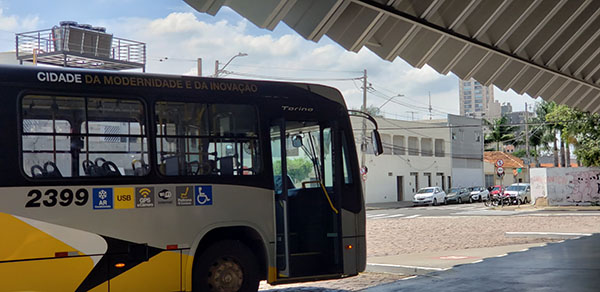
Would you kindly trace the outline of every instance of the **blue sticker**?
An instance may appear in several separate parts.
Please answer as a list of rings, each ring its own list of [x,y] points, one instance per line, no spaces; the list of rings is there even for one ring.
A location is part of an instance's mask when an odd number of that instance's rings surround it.
[[[113,209],[113,189],[111,188],[94,188],[93,191],[93,209]]]
[[[201,206],[208,205],[212,205],[213,201],[212,200],[212,186],[195,186],[195,205],[199,206],[200,204]]]

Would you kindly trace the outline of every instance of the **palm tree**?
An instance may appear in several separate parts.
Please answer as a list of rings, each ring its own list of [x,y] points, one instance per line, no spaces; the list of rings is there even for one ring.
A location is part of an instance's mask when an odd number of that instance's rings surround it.
[[[554,123],[549,123],[545,124],[541,141],[543,146],[544,144],[546,149],[549,142],[553,144],[552,150],[554,158],[554,166],[558,168],[559,162],[557,137],[557,125]],[[555,102],[549,102],[543,101],[538,104],[536,110],[536,114],[538,118],[540,123],[546,123],[547,121],[546,116],[556,110],[557,106]]]
[[[489,127],[490,133],[486,135],[484,140],[485,144],[496,143],[496,151],[500,151],[500,143],[505,142],[511,140],[515,138],[514,132],[518,129],[518,126],[512,126],[508,124],[508,119],[504,116],[498,119],[491,121],[483,119],[484,123]]]

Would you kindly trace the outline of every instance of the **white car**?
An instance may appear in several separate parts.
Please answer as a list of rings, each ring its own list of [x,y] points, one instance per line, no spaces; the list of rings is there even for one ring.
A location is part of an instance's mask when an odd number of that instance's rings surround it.
[[[505,195],[509,195],[511,198],[515,198],[518,199],[520,204],[525,204],[531,202],[531,197],[530,184],[528,183],[516,183],[507,187],[504,192]]]
[[[470,188],[471,192],[470,202],[479,201],[488,200],[489,198],[489,192],[485,187],[479,186],[474,187]]]
[[[446,204],[446,193],[439,187],[425,187],[427,188],[422,188],[418,190],[418,191],[414,196],[413,201],[413,205],[417,206],[418,205],[429,205],[427,204],[436,205],[442,203]]]

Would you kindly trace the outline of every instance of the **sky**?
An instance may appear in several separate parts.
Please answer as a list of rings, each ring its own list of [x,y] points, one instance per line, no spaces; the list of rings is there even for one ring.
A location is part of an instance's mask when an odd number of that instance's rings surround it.
[[[459,114],[459,103],[458,78],[452,73],[441,75],[427,65],[420,69],[414,68],[398,57],[392,62],[383,60],[366,48],[361,49],[358,53],[348,52],[325,36],[316,43],[304,39],[282,22],[272,31],[259,28],[225,6],[214,16],[197,12],[181,0],[157,0],[151,1],[133,0],[58,0],[54,1],[38,0],[15,1],[0,0],[0,52],[15,51],[15,33],[49,29],[65,20],[105,27],[116,37],[145,42],[147,46],[147,59],[146,72],[185,75],[197,75],[197,58],[203,58],[202,73],[205,77],[214,73],[216,59],[223,64],[240,52],[248,55],[236,58],[224,69],[231,72],[227,78],[270,79],[301,81],[330,85],[340,90],[344,96],[349,108],[360,108],[362,101],[362,72],[366,68],[369,84],[368,105],[378,107],[387,117],[401,119],[429,119],[428,100],[431,94],[433,119],[444,118],[448,113]],[[494,88],[495,100],[512,103],[513,111],[523,110],[526,102],[531,104],[535,101],[526,95],[522,96],[512,91],[506,92]]]

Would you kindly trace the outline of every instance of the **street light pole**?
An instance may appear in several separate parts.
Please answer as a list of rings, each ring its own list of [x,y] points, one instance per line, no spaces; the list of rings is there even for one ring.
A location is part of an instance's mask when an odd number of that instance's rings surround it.
[[[217,59],[215,62],[215,70],[214,77],[218,78],[220,73],[224,72],[224,69],[237,57],[243,57],[248,55],[248,54],[240,52],[236,55],[235,55],[229,59],[229,61],[221,68],[219,68],[219,62]]]

